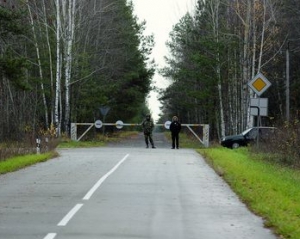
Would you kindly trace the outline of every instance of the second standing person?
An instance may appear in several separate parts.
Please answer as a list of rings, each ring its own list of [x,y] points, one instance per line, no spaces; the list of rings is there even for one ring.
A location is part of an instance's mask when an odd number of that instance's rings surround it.
[[[173,116],[171,124],[170,123],[170,128],[172,140],[172,149],[175,149],[175,146],[178,150],[179,148],[179,133],[181,130],[181,124],[178,120],[178,117],[177,116]]]

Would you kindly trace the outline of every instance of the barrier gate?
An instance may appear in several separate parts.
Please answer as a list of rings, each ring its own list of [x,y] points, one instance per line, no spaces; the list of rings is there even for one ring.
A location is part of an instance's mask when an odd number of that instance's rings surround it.
[[[88,132],[90,130],[94,127],[98,129],[99,129],[104,126],[114,126],[118,129],[122,129],[125,126],[141,126],[141,124],[124,123],[120,120],[119,120],[115,123],[102,123],[101,119],[94,122],[96,123],[71,123],[71,140],[78,141],[80,141]],[[207,124],[181,124],[182,126],[186,126],[192,133],[205,147],[209,147],[209,125]],[[202,139],[195,133],[191,127],[195,127],[194,126],[198,127],[202,126],[203,128],[203,139]],[[77,127],[79,126],[90,126],[80,135],[82,136],[77,137]],[[155,124],[155,128],[157,126],[163,126],[167,129],[169,129],[171,122],[172,121],[167,121],[163,124]]]

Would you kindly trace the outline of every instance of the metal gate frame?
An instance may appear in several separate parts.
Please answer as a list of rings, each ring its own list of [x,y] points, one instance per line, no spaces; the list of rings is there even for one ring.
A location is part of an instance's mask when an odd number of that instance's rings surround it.
[[[205,147],[209,147],[209,125],[207,124],[181,124],[182,126],[186,126],[192,133]],[[95,123],[71,123],[71,140],[78,141],[80,141],[88,132],[90,130],[94,127],[95,127]],[[124,126],[141,126],[141,124],[124,123],[120,121],[115,122],[117,123],[104,123],[101,125],[108,126],[115,126],[120,129]],[[193,126],[199,127],[203,126],[203,139],[200,138],[194,131],[191,127],[195,127]],[[77,127],[79,126],[89,126],[87,130],[78,138],[77,137]],[[165,128],[165,124],[155,124],[155,126],[164,126]]]

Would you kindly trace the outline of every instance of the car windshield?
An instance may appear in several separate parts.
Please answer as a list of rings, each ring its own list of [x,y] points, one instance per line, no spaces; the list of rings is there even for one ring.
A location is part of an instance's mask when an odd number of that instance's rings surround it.
[[[240,134],[245,135],[251,130],[252,130],[252,128],[248,128],[250,129],[247,129]]]

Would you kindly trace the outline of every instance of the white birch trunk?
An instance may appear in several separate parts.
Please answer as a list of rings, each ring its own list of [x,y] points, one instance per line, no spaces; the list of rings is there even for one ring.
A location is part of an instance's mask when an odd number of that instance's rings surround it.
[[[29,14],[31,23],[31,27],[33,34],[34,40],[34,44],[36,51],[37,58],[39,71],[40,78],[41,82],[40,84],[42,93],[42,97],[44,106],[45,120],[45,125],[48,130],[49,126],[48,111],[48,110],[45,93],[43,81],[43,73],[40,56],[40,52],[39,47],[37,42],[36,31],[34,25],[34,23],[30,6],[27,0],[26,2],[28,9]]]
[[[251,10],[251,1],[247,0],[246,11],[246,18],[244,22],[244,27],[245,27],[244,32],[244,36],[243,57],[243,68],[242,66],[243,74],[243,83],[244,91],[243,89],[244,96],[243,94],[242,101],[243,109],[242,111],[244,115],[244,122],[242,123],[243,127],[243,129],[246,123],[247,127],[251,127],[252,126],[250,121],[249,120],[250,113],[249,100],[249,94],[250,94],[249,89],[247,86],[247,82],[248,84],[250,75],[249,73],[249,62],[250,36],[250,30]]]
[[[255,74],[256,66],[256,55],[257,41],[257,37],[256,30],[257,32],[256,21],[256,16],[255,1],[253,1],[253,16],[252,21],[253,35],[252,33],[253,42],[252,53],[253,51],[252,58],[252,69],[251,78],[253,78]]]
[[[45,3],[45,0],[43,0],[42,5],[44,14],[44,18],[46,34],[46,38],[48,50],[49,56],[49,64],[50,78],[51,96],[51,125],[54,124],[54,111],[53,113],[54,105],[54,83],[53,68],[52,51],[49,35],[49,27],[47,23],[47,15]]]
[[[60,34],[61,28],[60,9],[60,1],[56,0],[56,49],[56,62],[57,60],[56,67],[56,82],[55,97],[54,112],[55,124],[57,135],[58,136],[60,136],[61,132],[61,123],[60,125],[61,116],[59,110],[61,95],[61,63],[60,40],[61,36]]]
[[[264,44],[265,33],[266,25],[266,2],[267,1],[263,0],[263,21],[262,26],[263,26],[261,35],[263,36],[261,36],[260,49],[259,60],[257,72],[258,73],[260,72],[262,63],[263,50]]]
[[[257,41],[256,37],[257,35],[256,22],[256,18],[255,9],[256,11],[255,3],[256,5],[255,0],[253,2],[253,18],[252,16],[253,22],[252,20],[253,28],[253,54],[252,59],[253,57],[252,68],[252,72],[251,79],[258,73],[261,71],[262,63],[263,51],[265,39],[266,19],[266,2],[267,1],[263,0],[263,17],[262,28],[260,44],[259,49],[259,53],[257,69],[256,71],[256,66],[255,62],[256,56]],[[253,126],[254,124],[254,116],[253,116],[249,114],[249,126]],[[253,90],[250,90],[250,98],[255,98],[257,97]]]
[[[241,120],[240,125],[241,130],[244,130],[245,126],[249,125],[248,119],[249,113],[250,115],[249,106],[249,90],[247,86],[248,80],[249,82],[250,72],[249,66],[250,54],[249,55],[250,47],[250,30],[251,10],[251,0],[246,0],[243,7],[239,1],[237,1],[236,9],[236,13],[244,27],[244,28],[240,34],[241,34],[241,38],[243,39],[243,47],[242,51],[241,62],[242,78],[240,88],[241,93],[241,97],[240,101],[241,109],[239,117]],[[245,16],[243,16],[243,12],[239,12],[239,9],[245,9]]]
[[[252,49],[252,53],[251,78],[248,80],[250,80],[255,76],[256,68],[256,56],[257,40],[256,13],[255,0],[254,0],[252,10],[253,8],[252,23],[252,29],[253,29],[252,34],[252,38],[253,44]],[[248,117],[249,121],[248,122],[248,127],[254,126],[254,116],[250,114],[251,110],[251,108],[249,104]],[[251,89],[249,89],[249,98],[254,98],[255,96],[254,91]]]
[[[72,70],[71,72],[72,62],[72,51],[74,38],[75,20],[75,14],[76,0],[69,0],[68,11],[68,16],[66,32],[66,44],[65,67],[65,91],[66,89],[65,98],[65,121],[64,125],[67,133],[69,132],[70,110],[70,98],[71,76]]]
[[[220,134],[221,138],[225,137],[225,126],[224,113],[223,104],[222,89],[221,74],[221,70],[220,53],[218,49],[216,57],[217,64],[216,68],[216,72],[218,80],[217,86],[218,90],[219,102],[219,111],[220,117],[219,115],[220,125]],[[219,14],[220,0],[215,0],[210,2],[210,7],[212,22],[213,32],[216,44],[218,45],[220,41],[219,36]]]

